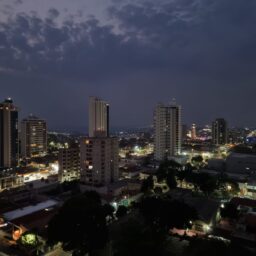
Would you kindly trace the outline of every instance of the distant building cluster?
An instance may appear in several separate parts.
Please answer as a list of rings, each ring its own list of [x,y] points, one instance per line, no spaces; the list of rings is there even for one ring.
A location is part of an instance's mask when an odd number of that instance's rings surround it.
[[[19,123],[18,118],[19,114],[19,110],[13,103],[12,99],[8,97],[4,102],[0,104],[0,145],[1,149],[0,158],[0,168],[12,168],[18,166],[21,157],[26,158],[30,158],[47,154],[47,127],[45,121],[31,115],[27,118],[21,121],[20,132],[19,131]]]
[[[60,144],[61,136],[55,143],[52,139],[48,146],[48,138],[53,133],[48,133],[46,121],[31,114],[19,122],[19,108],[15,106],[12,99],[8,98],[0,104],[0,168],[7,173],[11,171],[11,175],[15,175],[15,169],[20,168],[20,170],[24,169],[24,164],[29,167],[28,163],[32,163],[32,167],[40,168],[40,176],[35,171],[27,175],[23,170],[22,175],[25,182],[39,178],[37,177],[45,178],[44,174],[49,170],[46,163],[52,161],[50,173],[56,173],[60,182],[78,180],[86,187],[105,187],[118,181],[120,177],[119,168],[119,156],[124,156],[139,157],[153,152],[153,159],[158,162],[168,159],[173,159],[181,163],[185,162],[194,155],[201,152],[204,158],[215,158],[228,151],[225,148],[227,144],[235,144],[244,140],[249,143],[253,144],[254,133],[228,128],[227,121],[223,118],[218,118],[212,122],[212,126],[198,127],[194,122],[189,128],[182,123],[182,107],[174,101],[168,104],[158,104],[154,111],[154,119],[152,143],[143,148],[138,145],[134,145],[133,152],[129,149],[119,149],[119,138],[125,137],[125,133],[121,133],[116,137],[110,136],[110,106],[108,102],[96,97],[89,97],[89,111],[88,136],[78,138],[75,143],[68,143]],[[56,155],[55,160],[49,159],[49,149],[51,153]],[[39,159],[36,165],[33,159]],[[20,184],[20,182],[13,182],[13,184]],[[12,184],[8,182],[5,184]]]

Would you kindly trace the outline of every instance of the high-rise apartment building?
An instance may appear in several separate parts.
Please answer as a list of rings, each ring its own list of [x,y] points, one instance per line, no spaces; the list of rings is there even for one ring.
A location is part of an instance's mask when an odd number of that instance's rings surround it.
[[[214,145],[223,145],[227,143],[228,137],[228,131],[227,124],[226,120],[222,118],[219,118],[215,120],[212,125],[212,141]]]
[[[77,147],[65,148],[59,150],[58,160],[59,162],[59,180],[60,182],[76,180],[80,178],[80,151],[78,145]]]
[[[31,115],[27,118],[22,120],[21,125],[21,153],[22,157],[28,158],[40,156],[45,155],[47,152],[47,126],[46,121],[32,115]]]
[[[90,97],[89,100],[89,137],[108,137],[109,135],[109,104],[106,102],[98,98],[94,97]]]
[[[109,106],[106,102],[95,97],[90,97],[89,106],[89,137],[81,139],[80,145],[81,159],[81,176],[80,181],[84,184],[92,186],[106,186],[118,180],[119,174],[119,143],[118,139],[109,136]]]
[[[186,124],[183,124],[181,130],[182,128],[182,141],[186,141],[188,136],[188,128]]]
[[[191,139],[194,140],[197,138],[196,129],[196,124],[192,124],[191,131]]]
[[[16,167],[18,163],[19,152],[18,129],[18,107],[14,106],[13,102],[11,98],[7,98],[4,102],[0,104],[0,167]]]
[[[81,140],[80,149],[81,147],[81,182],[87,185],[96,186],[105,186],[118,180],[119,176],[118,155],[119,143],[117,138],[104,137],[106,138],[101,138],[85,138]]]
[[[155,130],[154,147],[154,155],[156,160],[162,160],[167,159],[171,157],[179,155],[181,151],[181,139],[182,135],[181,118],[181,106],[177,105],[174,103],[169,105],[158,104],[155,110],[154,115],[154,126]]]

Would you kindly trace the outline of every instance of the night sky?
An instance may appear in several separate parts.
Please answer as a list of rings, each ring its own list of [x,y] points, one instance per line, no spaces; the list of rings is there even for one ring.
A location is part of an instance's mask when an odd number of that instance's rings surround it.
[[[243,126],[256,126],[256,0],[250,0],[40,0],[0,0],[0,99],[11,96],[20,108],[22,117],[32,113],[46,119],[51,129],[65,129],[78,130],[87,125],[88,113],[88,96],[95,95],[105,99],[111,103],[111,121],[113,127],[126,127],[146,126],[152,123],[153,109],[158,102],[170,102],[174,97],[183,108],[183,122],[189,125],[193,122],[203,125],[218,117],[225,117],[230,125]]]

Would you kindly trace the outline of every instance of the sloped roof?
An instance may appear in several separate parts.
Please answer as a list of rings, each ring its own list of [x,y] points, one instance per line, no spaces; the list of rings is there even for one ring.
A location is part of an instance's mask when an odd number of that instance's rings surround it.
[[[59,203],[58,201],[52,200],[49,200],[42,202],[35,205],[30,205],[26,207],[14,210],[3,214],[3,216],[6,220],[11,221],[34,213],[45,209],[57,206]]]

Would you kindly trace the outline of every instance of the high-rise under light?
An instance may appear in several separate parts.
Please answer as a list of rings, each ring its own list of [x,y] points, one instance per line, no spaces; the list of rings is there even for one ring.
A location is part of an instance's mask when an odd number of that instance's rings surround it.
[[[93,186],[106,186],[118,180],[119,176],[118,156],[118,152],[119,142],[117,138],[111,137],[109,135],[109,105],[104,101],[95,97],[90,97],[89,104],[89,137],[81,139],[80,145],[81,157],[81,182],[86,185]]]
[[[194,140],[197,138],[196,129],[196,124],[192,124],[191,131],[191,139]]]
[[[213,144],[218,145],[222,145],[226,144],[228,139],[227,128],[227,124],[226,120],[222,118],[219,118],[215,120],[212,125],[212,140]]]
[[[21,125],[21,153],[22,157],[28,158],[40,156],[45,155],[47,152],[47,128],[46,121],[32,115],[31,115],[27,118],[22,120]]]
[[[181,131],[182,133],[181,124],[181,107],[175,103],[171,103],[170,105],[166,105],[160,104],[156,107],[154,115],[155,137],[154,145],[155,149],[155,160],[163,160],[180,154],[181,148]]]
[[[13,102],[11,98],[7,98],[4,102],[0,104],[0,167],[16,167],[18,162],[18,151],[19,153],[18,146],[18,107],[14,106]]]
[[[109,104],[106,102],[98,98],[94,97],[90,97],[89,102],[89,137],[108,137],[109,135]]]

